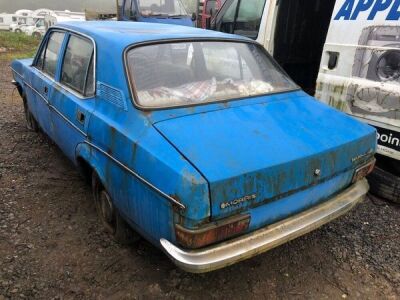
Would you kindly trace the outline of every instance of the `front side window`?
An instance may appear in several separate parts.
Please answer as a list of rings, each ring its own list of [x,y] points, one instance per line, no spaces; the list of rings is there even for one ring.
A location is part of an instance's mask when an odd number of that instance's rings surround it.
[[[175,16],[188,15],[182,4],[179,0],[138,0],[139,9],[142,16]]]
[[[94,49],[93,44],[90,40],[72,35],[69,40],[65,53],[63,63],[61,77],[61,83],[67,86],[83,95],[88,96],[92,95],[94,91],[93,76],[93,61]]]
[[[43,72],[49,75],[54,78],[56,71],[57,63],[61,46],[64,39],[65,34],[60,32],[52,32],[50,35],[46,46],[42,48],[41,52],[38,58],[36,65],[37,68],[43,70]]]
[[[137,104],[142,107],[149,108],[168,107],[200,104],[210,102],[222,101],[286,91],[298,88],[259,46],[252,43],[212,41],[195,41],[188,42],[167,43],[137,47],[127,52],[127,61],[128,71],[133,87]]]

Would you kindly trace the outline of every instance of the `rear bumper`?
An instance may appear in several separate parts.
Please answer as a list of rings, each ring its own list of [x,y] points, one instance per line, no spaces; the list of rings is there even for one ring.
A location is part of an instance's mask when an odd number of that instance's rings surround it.
[[[211,271],[228,266],[235,263],[262,253],[278,246],[307,233],[329,222],[351,210],[355,205],[363,200],[368,191],[369,187],[367,180],[365,179],[357,182],[339,194],[327,201],[308,210],[266,227],[231,240],[214,245],[203,249],[195,250],[189,250],[181,249],[165,239],[160,240],[163,249],[174,262],[179,267],[186,271],[194,273],[202,273]]]

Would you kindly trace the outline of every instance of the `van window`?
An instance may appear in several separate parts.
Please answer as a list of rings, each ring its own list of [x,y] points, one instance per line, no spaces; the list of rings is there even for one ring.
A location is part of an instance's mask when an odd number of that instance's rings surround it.
[[[253,39],[257,39],[264,7],[265,3],[265,0],[244,0],[246,1],[241,0],[240,3],[234,28],[234,33],[249,37]]]
[[[236,13],[238,2],[238,0],[234,0],[229,3],[228,1],[226,4],[228,6],[224,13],[222,14],[222,18],[219,29],[217,30],[228,33],[233,33],[234,28],[234,24]]]
[[[219,20],[217,20],[217,30],[228,33],[233,33],[242,35],[253,39],[257,39],[264,8],[266,0],[234,0],[230,1],[227,1],[225,5],[226,7],[221,12],[222,18]]]
[[[59,51],[61,47],[65,34],[60,32],[52,32],[48,40],[47,45],[43,50],[38,60],[37,67],[43,70],[43,72],[53,77],[55,76]]]
[[[67,86],[85,96],[93,94],[93,78],[88,79],[89,77],[93,77],[93,64],[92,59],[94,51],[93,43],[87,39],[72,35],[69,40],[67,48],[64,57],[61,78],[61,82]]]
[[[124,4],[124,15],[127,17],[131,18],[132,16],[132,0],[126,0]]]

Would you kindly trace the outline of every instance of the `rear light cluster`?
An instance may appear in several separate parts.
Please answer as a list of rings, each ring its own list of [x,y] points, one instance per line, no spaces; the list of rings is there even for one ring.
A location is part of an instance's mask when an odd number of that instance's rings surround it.
[[[185,228],[178,224],[175,225],[175,231],[177,240],[179,244],[186,248],[191,249],[195,249],[199,248],[218,242],[222,241],[235,236],[247,230],[249,226],[250,220],[250,215],[242,215],[231,218],[211,224],[199,229],[194,230],[190,230]]]
[[[374,158],[366,164],[356,170],[354,174],[352,182],[356,182],[362,179],[372,172],[375,166],[376,159]]]

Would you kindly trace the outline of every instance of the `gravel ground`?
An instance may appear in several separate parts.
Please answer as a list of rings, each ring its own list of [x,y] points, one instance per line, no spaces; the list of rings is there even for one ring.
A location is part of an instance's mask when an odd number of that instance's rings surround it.
[[[176,268],[162,252],[143,240],[130,247],[122,247],[115,243],[103,232],[97,219],[89,188],[57,147],[42,135],[30,132],[25,127],[21,99],[10,83],[11,75],[7,61],[0,61],[0,299],[116,299],[139,298],[151,299],[163,297],[177,299],[224,298],[228,299],[269,298],[319,299],[344,298],[379,299],[400,299],[400,207],[388,204],[380,199],[371,197],[349,214],[307,235],[252,259],[212,273],[199,275],[188,274]]]

